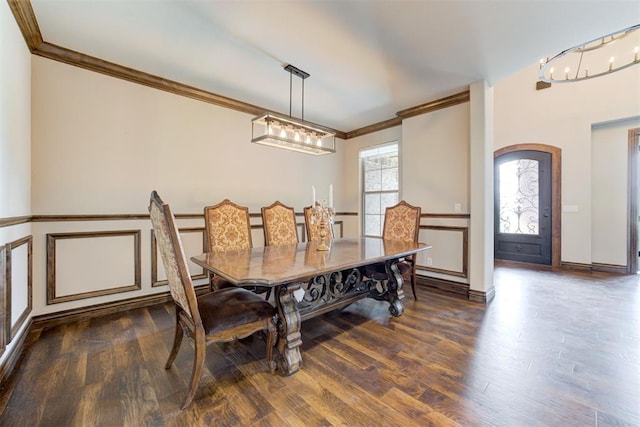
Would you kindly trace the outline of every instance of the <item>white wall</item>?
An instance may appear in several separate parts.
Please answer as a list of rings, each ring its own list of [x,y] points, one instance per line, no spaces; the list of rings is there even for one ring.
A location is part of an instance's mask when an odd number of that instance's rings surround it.
[[[31,94],[30,84],[31,74],[30,53],[7,3],[0,1],[0,218],[29,216],[31,210],[30,199],[31,179],[30,154],[31,124],[30,120]],[[21,245],[12,252],[12,319],[28,308],[27,293],[27,245]],[[31,235],[31,225],[27,223],[10,226],[0,227],[0,245],[17,241]],[[5,359],[16,342],[14,339],[3,356]]]
[[[340,189],[342,185],[342,144],[338,142],[338,154],[318,157],[250,144],[252,116],[106,76],[34,56],[33,97],[38,100],[33,109],[33,214],[131,213],[146,212],[150,190],[156,189],[179,212],[200,212],[206,204],[216,203],[226,197],[246,206],[253,212],[277,199],[299,209],[311,203],[311,184],[316,186],[320,196],[327,197],[329,184],[336,186],[336,206],[341,209]]]
[[[593,247],[592,236],[592,167],[591,130],[592,124],[636,117],[640,116],[640,66],[633,67],[602,77],[591,80],[554,85],[550,88],[538,91],[534,88],[537,80],[538,65],[534,64],[495,85],[494,93],[495,131],[494,135],[495,149],[521,143],[538,143],[551,145],[562,149],[562,207],[577,208],[577,212],[563,212],[561,224],[562,230],[562,261],[591,264]]]
[[[455,204],[460,204],[460,212],[469,212],[469,147],[470,129],[469,102],[403,120],[402,161],[401,168],[403,188],[403,198],[410,203],[421,206],[424,212],[439,213],[454,213]]]
[[[640,118],[635,119],[594,125],[592,133],[591,147],[592,169],[591,183],[592,191],[592,262],[623,266],[627,264],[628,208],[628,130],[634,128],[640,128]]]
[[[251,213],[259,213],[261,207],[278,200],[301,212],[303,207],[311,204],[311,185],[316,187],[319,198],[328,198],[329,183],[334,185],[336,210],[344,211],[343,141],[337,140],[337,154],[318,157],[250,144],[252,116],[110,77],[39,57],[33,57],[33,73],[32,154],[33,186],[32,211],[34,215],[146,214],[150,192],[156,189],[176,214],[202,213],[204,206],[217,203],[226,198],[249,207]],[[110,221],[54,221],[34,223],[34,314],[40,314],[166,291],[167,286],[151,287],[151,227],[148,220],[114,220]],[[46,235],[52,233],[102,232],[118,230],[141,230],[142,289],[113,295],[94,297],[46,305]],[[134,279],[133,236],[102,237],[60,240],[56,250],[56,288],[63,296],[132,284]],[[186,249],[187,257],[203,252],[199,235],[186,233],[182,237],[191,241]],[[177,219],[180,228],[203,227],[203,219]],[[254,247],[263,245],[261,231],[254,232]],[[130,253],[129,258],[120,260],[113,251]]]
[[[30,215],[30,190],[31,186],[30,151],[30,118],[31,98],[30,81],[31,75],[30,54],[7,3],[3,2],[0,8],[0,145],[0,217],[10,217],[26,215]]]

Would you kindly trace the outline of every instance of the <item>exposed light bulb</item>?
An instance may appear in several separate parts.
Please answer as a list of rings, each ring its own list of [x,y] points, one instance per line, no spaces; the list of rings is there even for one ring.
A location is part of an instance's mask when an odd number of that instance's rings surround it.
[[[551,67],[549,71],[550,73],[550,79],[553,79],[553,75],[554,69],[552,66],[552,69]]]
[[[609,60],[609,70],[611,71],[613,66],[614,60],[615,59],[612,55]]]
[[[286,132],[284,128],[282,128],[280,133],[280,137],[285,138],[286,138],[287,134],[286,136]]]
[[[568,68],[567,66],[564,71],[565,73],[565,79],[568,80],[568,74],[570,70],[569,66]]]

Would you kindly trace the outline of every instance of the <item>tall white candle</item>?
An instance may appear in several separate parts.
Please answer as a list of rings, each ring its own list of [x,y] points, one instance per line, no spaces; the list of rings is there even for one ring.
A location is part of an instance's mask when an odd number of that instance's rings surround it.
[[[316,191],[315,186],[312,186],[312,207],[314,207],[316,203]]]
[[[333,186],[334,185],[330,184],[329,189],[329,208],[333,208]]]

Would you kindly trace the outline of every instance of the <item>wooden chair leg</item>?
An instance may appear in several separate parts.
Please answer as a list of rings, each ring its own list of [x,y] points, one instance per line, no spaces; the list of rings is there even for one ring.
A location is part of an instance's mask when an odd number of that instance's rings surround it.
[[[174,340],[173,345],[166,363],[165,365],[165,369],[169,369],[172,365],[175,359],[180,348],[184,333],[183,329],[179,321],[178,313],[178,309],[176,307],[176,326],[174,336]]]
[[[415,272],[415,268],[412,268],[411,277],[411,285],[414,298],[414,300],[418,300],[415,287],[416,276]]]
[[[273,359],[273,349],[275,344],[275,340],[277,335],[277,329],[274,318],[269,324],[267,329],[266,336],[266,356],[269,367],[271,372],[275,372],[276,367],[276,363]]]
[[[206,351],[206,344],[204,336],[197,333],[194,339],[194,364],[190,383],[188,391],[184,401],[180,409],[186,409],[192,402],[195,396],[202,374],[204,366]]]

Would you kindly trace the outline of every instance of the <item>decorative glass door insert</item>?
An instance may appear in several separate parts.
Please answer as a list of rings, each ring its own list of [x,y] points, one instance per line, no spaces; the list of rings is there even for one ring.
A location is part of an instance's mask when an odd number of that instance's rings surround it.
[[[499,205],[500,209],[499,216],[499,231],[502,233],[533,234],[537,235],[539,231],[539,162],[531,159],[519,159],[502,163],[499,167]]]

